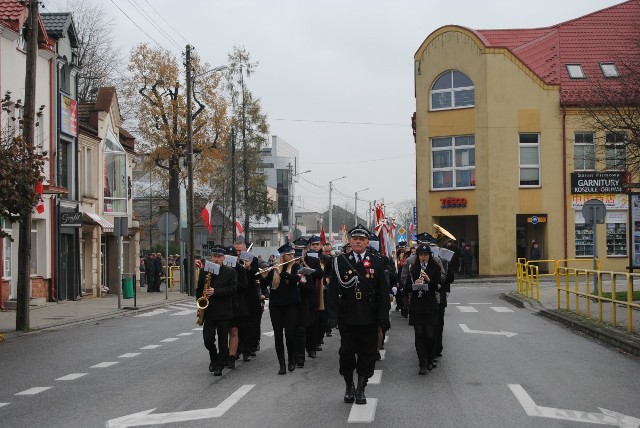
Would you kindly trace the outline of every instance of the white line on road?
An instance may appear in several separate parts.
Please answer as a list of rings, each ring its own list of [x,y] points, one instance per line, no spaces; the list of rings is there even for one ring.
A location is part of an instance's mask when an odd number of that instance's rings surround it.
[[[56,379],[57,380],[65,381],[68,380],[74,380],[84,376],[88,374],[89,373],[73,373]]]
[[[173,342],[179,339],[178,337],[173,337],[175,338],[169,338],[161,340],[159,341],[162,342]]]
[[[14,394],[17,395],[34,395],[42,392],[52,388],[51,386],[46,386],[48,387],[34,387],[21,392]]]
[[[468,313],[473,312],[477,312],[479,311],[475,308],[471,306],[459,306],[457,307],[460,312],[464,312]]]
[[[176,336],[189,336],[193,334],[192,332],[184,332],[186,333],[181,333]]]
[[[195,331],[202,331],[203,329],[203,327],[197,327],[192,329]]]
[[[0,403],[0,407],[3,407],[8,405],[11,403]]]
[[[274,336],[274,332],[272,331],[268,332],[265,332],[262,334],[268,337],[270,337]]]
[[[387,334],[384,339],[384,343],[388,343],[389,337]]]
[[[384,360],[386,355],[386,350],[383,349],[379,351],[381,356],[381,360]]]
[[[466,324],[459,324],[459,325],[463,331],[463,332],[468,333],[474,334],[495,335],[502,335],[508,337],[512,337],[517,335],[517,333],[510,332],[504,331],[489,331],[473,330],[469,328]]]
[[[377,404],[377,398],[367,398],[367,403],[363,405],[353,404],[348,419],[348,423],[370,423],[374,421]]]
[[[470,305],[490,305],[494,303],[489,302],[477,302],[475,303],[467,303]]]
[[[447,302],[448,305],[458,305],[461,303],[457,302]]]
[[[380,384],[383,370],[374,370],[374,373],[372,377],[370,378],[369,379],[367,383],[370,384]]]
[[[506,307],[491,307],[491,309],[497,312],[502,313],[515,312],[511,309]]]
[[[141,354],[139,353],[128,353],[118,356],[118,358],[132,358],[137,356]]]
[[[100,363],[90,367],[91,368],[104,368],[112,366],[116,364],[118,364],[118,362],[103,362],[101,363]]]
[[[159,347],[161,347],[161,345],[148,345],[139,349],[144,350],[150,350],[155,349]]]
[[[144,313],[137,315],[134,316],[136,317],[148,317],[157,315],[163,313],[169,312],[169,310],[168,309],[164,309],[160,308],[162,309],[156,309],[152,311]]]
[[[181,310],[180,312],[171,313],[170,316],[182,316],[189,315],[193,314],[197,312],[197,309],[194,308],[192,309]],[[182,309],[184,308],[179,308]]]

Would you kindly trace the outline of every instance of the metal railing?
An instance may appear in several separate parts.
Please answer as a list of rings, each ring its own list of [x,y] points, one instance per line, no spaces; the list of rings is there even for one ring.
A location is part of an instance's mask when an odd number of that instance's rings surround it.
[[[570,264],[576,264],[593,263],[592,259],[577,258],[575,259],[545,259],[532,261],[524,258],[517,258],[516,270],[518,293],[522,294],[529,298],[540,301],[540,277],[556,277],[559,269],[563,264],[565,268]],[[547,273],[540,273],[540,265],[552,263],[553,268]],[[598,263],[598,268],[601,269],[601,261],[599,258]]]

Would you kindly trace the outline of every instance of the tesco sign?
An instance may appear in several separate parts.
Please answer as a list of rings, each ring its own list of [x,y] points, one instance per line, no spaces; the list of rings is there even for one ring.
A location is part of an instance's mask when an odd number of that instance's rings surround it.
[[[441,208],[462,208],[467,206],[467,199],[465,198],[441,198],[440,200],[441,204]]]

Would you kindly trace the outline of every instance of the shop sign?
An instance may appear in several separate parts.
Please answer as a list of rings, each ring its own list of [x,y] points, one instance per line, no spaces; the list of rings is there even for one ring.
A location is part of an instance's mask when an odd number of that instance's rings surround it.
[[[576,194],[571,196],[572,200],[572,208],[576,210],[581,210],[587,200],[594,199],[599,200],[605,204],[607,210],[614,209],[628,209],[628,194]]]
[[[463,208],[467,206],[467,199],[465,198],[441,198],[440,200],[441,204],[441,208]]]
[[[82,227],[83,212],[74,212],[72,213],[60,213],[59,218],[61,227]]]
[[[575,172],[571,173],[571,190],[572,194],[608,194],[625,193],[623,186],[625,182],[625,171],[615,171],[613,172]]]
[[[539,216],[533,215],[535,216],[528,217],[527,220],[528,223],[531,223],[535,225],[541,223],[545,223],[548,221],[547,220],[546,216]]]
[[[77,101],[61,94],[60,101],[60,131],[71,136],[76,137],[78,133],[78,120]]]

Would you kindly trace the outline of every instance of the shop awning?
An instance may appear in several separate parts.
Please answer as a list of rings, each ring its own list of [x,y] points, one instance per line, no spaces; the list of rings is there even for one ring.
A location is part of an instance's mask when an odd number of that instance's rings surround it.
[[[97,214],[93,213],[88,213],[84,212],[83,215],[83,220],[88,223],[92,224],[96,224],[100,225],[104,233],[112,233],[114,230],[114,225],[101,216]]]

